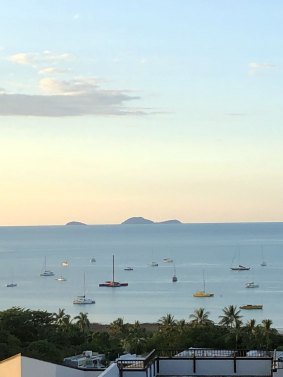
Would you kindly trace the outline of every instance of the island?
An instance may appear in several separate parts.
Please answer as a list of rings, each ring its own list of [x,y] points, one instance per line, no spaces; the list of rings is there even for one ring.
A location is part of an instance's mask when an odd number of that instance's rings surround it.
[[[151,220],[143,218],[144,217],[132,217],[122,222],[122,224],[182,224],[179,220],[175,219],[162,221],[160,222],[155,222]]]
[[[124,224],[154,224],[154,222],[152,220],[146,219],[142,217],[132,217],[128,219],[121,223]]]
[[[69,226],[76,226],[81,225],[79,226],[83,225],[81,226],[86,226],[87,224],[77,221],[72,221],[67,223],[64,225]]]

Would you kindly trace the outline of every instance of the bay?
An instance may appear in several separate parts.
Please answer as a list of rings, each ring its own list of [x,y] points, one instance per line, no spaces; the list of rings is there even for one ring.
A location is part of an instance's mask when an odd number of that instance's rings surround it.
[[[128,225],[58,226],[20,227],[0,227],[0,311],[14,306],[58,312],[58,308],[65,308],[67,313],[73,317],[82,311],[87,312],[90,320],[107,324],[121,316],[127,322],[154,322],[167,313],[174,315],[176,319],[189,319],[189,315],[197,308],[203,307],[210,312],[210,318],[216,321],[226,305],[263,304],[263,310],[251,311],[241,311],[244,321],[254,317],[258,322],[267,318],[272,319],[274,327],[283,328],[282,305],[283,289],[283,223],[232,223],[234,224]],[[115,254],[115,280],[129,283],[128,287],[112,288],[99,287],[99,283],[112,279],[112,254]],[[85,273],[86,279],[86,295],[96,300],[94,305],[73,305],[73,299],[78,295],[83,294],[83,277]],[[203,273],[205,274],[207,291],[215,293],[213,298],[195,298],[192,293],[203,288]],[[64,275],[68,281],[59,282],[53,277],[40,277],[46,256],[47,268],[53,271],[56,276]],[[230,266],[236,255],[241,264],[251,266],[250,271],[231,271]],[[175,263],[178,282],[172,283],[174,268],[173,263],[164,263],[163,258],[172,258]],[[247,289],[244,284],[249,281],[254,281],[259,284],[259,288]],[[12,279],[17,283],[17,287],[7,289],[6,285]],[[60,267],[63,260],[68,260],[69,267]],[[262,251],[268,266],[262,267]],[[134,271],[124,271],[125,266],[132,266]],[[154,260],[158,263],[158,267],[151,267],[150,263]],[[91,258],[95,258],[96,262],[91,264]]]

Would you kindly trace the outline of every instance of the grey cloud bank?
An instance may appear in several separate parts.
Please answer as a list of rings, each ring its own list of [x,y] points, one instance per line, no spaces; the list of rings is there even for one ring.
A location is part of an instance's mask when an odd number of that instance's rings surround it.
[[[99,92],[76,95],[38,95],[16,94],[0,94],[0,116],[32,116],[55,117],[93,115],[146,115],[146,111],[142,109],[132,109],[124,105],[126,103],[130,101],[139,99],[141,97],[131,96],[119,91],[97,91]]]

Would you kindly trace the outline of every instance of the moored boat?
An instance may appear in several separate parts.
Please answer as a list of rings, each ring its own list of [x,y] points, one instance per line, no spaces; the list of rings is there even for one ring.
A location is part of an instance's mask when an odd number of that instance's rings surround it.
[[[249,282],[245,284],[245,287],[248,288],[258,288],[259,286],[259,284],[257,284],[252,281],[253,282]]]
[[[83,286],[83,290],[84,294],[82,295],[77,296],[73,301],[73,304],[83,305],[86,304],[95,304],[95,300],[94,300],[90,298],[86,298],[85,291],[85,274],[84,272]]]
[[[112,279],[111,281],[107,281],[99,284],[99,287],[109,287],[114,288],[119,287],[128,286],[128,283],[122,283],[115,281],[114,275],[115,271],[115,266],[114,255],[113,253],[112,260]]]
[[[240,309],[249,310],[253,310],[262,309],[263,307],[263,305],[257,304],[250,304],[246,305],[240,306]]]
[[[212,297],[215,295],[212,293],[206,292],[205,285],[205,281],[204,270],[203,273],[203,290],[198,291],[193,294],[193,296],[199,298]]]
[[[250,267],[248,267],[241,265],[237,265],[239,266],[229,268],[234,271],[243,271],[250,270]]]

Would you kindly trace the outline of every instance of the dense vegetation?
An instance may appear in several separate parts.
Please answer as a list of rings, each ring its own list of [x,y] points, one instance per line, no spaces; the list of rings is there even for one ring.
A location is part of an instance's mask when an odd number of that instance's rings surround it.
[[[202,308],[197,309],[194,313],[189,316],[188,320],[175,320],[173,315],[167,314],[160,319],[153,330],[149,330],[137,321],[133,324],[124,323],[123,319],[119,318],[107,326],[102,326],[102,330],[96,331],[96,326],[90,322],[86,313],[81,313],[73,319],[60,308],[58,313],[49,313],[41,310],[35,311],[16,307],[0,312],[0,360],[20,352],[26,356],[54,362],[62,362],[64,357],[80,353],[84,350],[91,350],[106,354],[107,360],[113,360],[120,354],[127,352],[142,354],[154,349],[167,350],[183,350],[189,347],[202,347],[224,349],[273,349],[283,345],[283,337],[272,326],[272,320],[266,319],[259,324],[253,319],[246,323],[242,323],[242,317],[237,307],[231,305],[225,308],[217,324],[209,319],[209,313]]]

